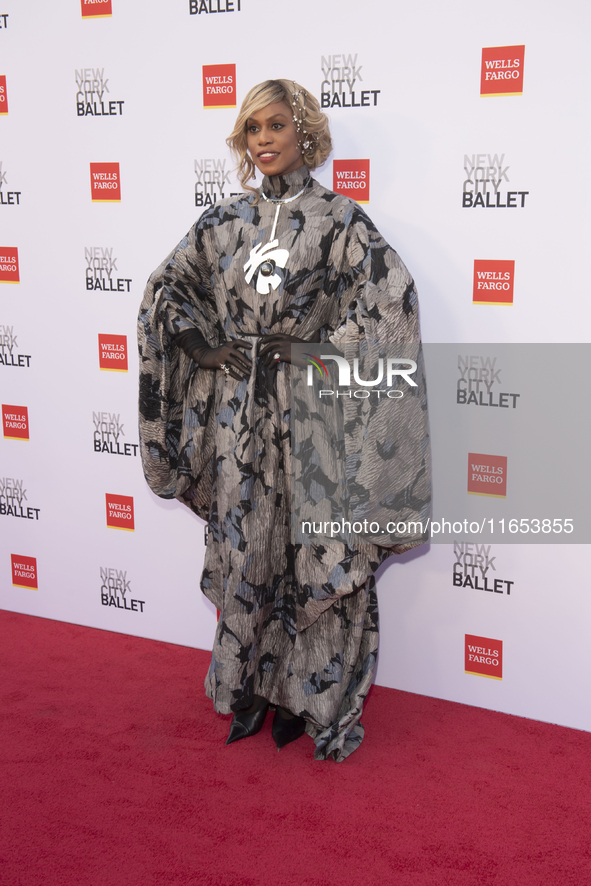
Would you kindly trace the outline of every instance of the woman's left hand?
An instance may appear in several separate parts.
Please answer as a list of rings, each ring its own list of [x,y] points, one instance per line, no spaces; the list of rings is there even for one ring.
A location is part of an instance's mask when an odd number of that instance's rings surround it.
[[[262,345],[259,351],[259,359],[263,361],[266,370],[280,362],[293,363],[303,366],[308,364],[304,361],[292,360],[291,349],[293,345],[308,344],[305,340],[292,335],[281,333],[277,333],[261,337]],[[320,338],[319,333],[316,333],[313,340]]]

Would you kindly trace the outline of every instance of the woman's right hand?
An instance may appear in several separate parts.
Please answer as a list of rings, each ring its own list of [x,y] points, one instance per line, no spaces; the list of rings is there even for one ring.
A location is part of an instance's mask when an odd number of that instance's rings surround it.
[[[234,340],[229,342],[225,342],[216,348],[202,347],[195,348],[191,355],[192,359],[203,369],[221,370],[225,366],[230,370],[227,374],[238,380],[248,377],[251,373],[252,363],[249,357],[239,349],[252,349],[252,344],[242,340]]]

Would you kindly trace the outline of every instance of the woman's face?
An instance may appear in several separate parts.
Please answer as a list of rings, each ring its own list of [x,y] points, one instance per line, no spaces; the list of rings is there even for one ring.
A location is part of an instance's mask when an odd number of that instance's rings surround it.
[[[303,159],[298,144],[298,135],[294,124],[292,111],[285,102],[275,102],[256,112],[247,121],[247,147],[254,164],[264,175],[273,176],[292,172],[303,165]]]

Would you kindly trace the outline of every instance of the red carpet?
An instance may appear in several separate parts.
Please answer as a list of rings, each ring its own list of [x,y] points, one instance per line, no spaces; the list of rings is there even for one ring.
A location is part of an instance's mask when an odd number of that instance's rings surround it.
[[[366,738],[358,752],[341,764],[314,762],[312,741],[306,736],[278,753],[272,744],[270,715],[260,735],[225,748],[230,718],[215,715],[201,688],[209,656],[202,651],[5,612],[0,613],[1,718],[0,751],[2,820],[0,878],[2,886],[254,886],[336,886],[342,884],[421,886],[554,886],[591,884],[591,734],[377,687],[371,693],[364,718]]]

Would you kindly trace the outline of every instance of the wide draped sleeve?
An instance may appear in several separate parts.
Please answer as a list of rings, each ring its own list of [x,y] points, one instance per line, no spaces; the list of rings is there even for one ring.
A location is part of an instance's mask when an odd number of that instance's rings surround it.
[[[331,287],[337,295],[333,325],[325,337],[351,368],[356,364],[369,370],[362,378],[375,379],[379,359],[385,367],[389,358],[398,357],[416,362],[416,371],[412,374],[417,387],[405,387],[403,398],[395,401],[387,398],[388,379],[385,372],[383,381],[372,388],[357,391],[367,399],[356,399],[345,391],[320,401],[304,381],[298,386],[300,427],[296,429],[297,450],[306,453],[307,465],[298,464],[296,451],[296,506],[313,521],[315,516],[333,520],[341,514],[352,522],[368,519],[382,528],[380,532],[365,532],[355,540],[382,548],[371,557],[372,561],[392,553],[400,554],[426,541],[431,502],[431,471],[426,382],[420,341],[419,308],[415,282],[397,252],[388,244],[362,209],[347,199],[333,250],[334,257]],[[391,525],[414,527],[408,532],[384,532],[384,526]],[[324,382],[322,387],[333,388],[336,374],[331,372],[331,383]]]
[[[338,305],[338,322],[328,340],[335,344],[357,343],[361,340],[400,343],[420,342],[418,300],[414,281],[399,255],[386,241],[360,206],[347,199],[347,204],[335,244],[339,257],[338,264],[333,266],[331,286],[337,293]]]
[[[348,234],[344,266],[341,277],[343,289],[340,299],[340,325],[330,338],[352,366],[355,359],[374,370],[380,356],[386,369],[389,358],[411,359],[417,364],[412,378],[417,386],[395,385],[404,389],[404,396],[399,400],[369,397],[360,403],[348,398],[342,399],[345,434],[346,470],[350,496],[350,514],[354,520],[363,520],[369,516],[383,528],[388,524],[406,525],[407,532],[369,533],[366,538],[398,555],[427,541],[431,502],[431,464],[425,369],[421,346],[418,297],[413,278],[396,251],[388,244],[362,209],[356,205]],[[388,376],[384,371],[384,380],[376,387],[384,393],[388,387]]]
[[[175,344],[175,336],[183,330],[197,328],[211,346],[217,346],[222,335],[211,284],[211,250],[208,244],[208,234],[211,228],[209,213],[205,213],[184,238],[148,279],[137,322],[140,365],[139,416],[141,458],[145,477],[151,489],[162,498],[178,497],[203,517],[207,517],[211,495],[211,461],[214,448],[214,428],[211,419],[215,378],[213,373],[198,368]],[[189,484],[192,488],[190,503],[182,497]]]

